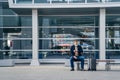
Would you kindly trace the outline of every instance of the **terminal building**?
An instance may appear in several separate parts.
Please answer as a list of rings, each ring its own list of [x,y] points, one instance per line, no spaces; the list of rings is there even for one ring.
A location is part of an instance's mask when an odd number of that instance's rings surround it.
[[[0,59],[3,60],[14,60],[15,63],[30,63],[30,65],[38,66],[42,63],[50,63],[48,62],[57,63],[64,63],[65,59],[69,58],[70,54],[70,47],[73,43],[73,40],[77,39],[82,47],[83,47],[84,53],[85,58],[87,59],[91,56],[97,59],[102,59],[100,60],[109,59],[114,59],[119,60],[120,58],[120,0],[0,0]],[[104,65],[102,62],[101,66]]]

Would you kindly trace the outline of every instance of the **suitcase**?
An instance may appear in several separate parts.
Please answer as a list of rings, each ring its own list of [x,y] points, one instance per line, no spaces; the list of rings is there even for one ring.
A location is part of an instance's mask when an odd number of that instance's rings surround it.
[[[89,61],[89,66],[88,70],[92,71],[96,71],[96,59],[94,58],[90,58]]]

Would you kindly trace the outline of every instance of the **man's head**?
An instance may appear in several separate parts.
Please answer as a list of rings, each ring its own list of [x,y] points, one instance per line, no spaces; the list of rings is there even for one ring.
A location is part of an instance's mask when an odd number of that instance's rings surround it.
[[[78,40],[74,40],[74,45],[78,45]]]

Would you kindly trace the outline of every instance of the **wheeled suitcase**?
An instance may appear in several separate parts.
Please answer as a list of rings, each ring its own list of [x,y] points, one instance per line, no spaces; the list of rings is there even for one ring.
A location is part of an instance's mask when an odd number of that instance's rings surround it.
[[[89,66],[88,70],[92,71],[96,71],[96,59],[94,58],[90,58],[89,61]]]
[[[96,71],[96,60],[97,59],[93,58],[91,60],[91,69],[92,71]]]

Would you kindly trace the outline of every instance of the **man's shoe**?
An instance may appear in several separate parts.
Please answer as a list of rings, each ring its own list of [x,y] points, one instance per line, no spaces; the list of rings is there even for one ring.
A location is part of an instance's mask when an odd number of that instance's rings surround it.
[[[74,69],[69,70],[72,71],[74,71]]]

